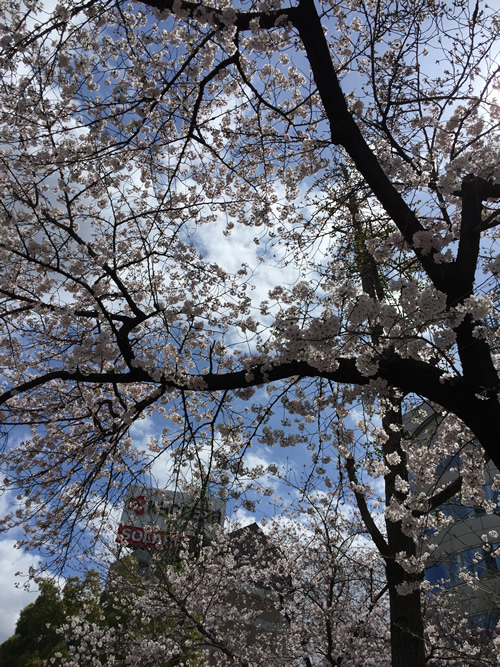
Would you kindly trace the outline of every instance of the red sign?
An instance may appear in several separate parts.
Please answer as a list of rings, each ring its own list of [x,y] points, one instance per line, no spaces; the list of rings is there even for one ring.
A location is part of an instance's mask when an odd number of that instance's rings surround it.
[[[118,535],[117,542],[121,542],[129,546],[133,546],[146,549],[154,548],[159,549],[173,549],[179,546],[185,536],[158,530],[148,530],[147,528],[139,526],[133,526],[120,524],[118,531]]]

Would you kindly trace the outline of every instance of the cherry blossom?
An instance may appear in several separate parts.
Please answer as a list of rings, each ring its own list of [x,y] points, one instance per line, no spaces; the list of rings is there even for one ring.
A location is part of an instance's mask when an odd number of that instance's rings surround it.
[[[0,190],[2,424],[23,438],[0,456],[6,484],[16,499],[2,526],[24,530],[19,546],[40,550],[48,561],[63,566],[71,554],[92,554],[130,481],[151,477],[159,459],[168,459],[172,480],[194,482],[205,492],[210,487],[250,511],[273,493],[270,474],[291,480],[277,463],[247,464],[251,447],[282,448],[297,460],[306,453],[311,477],[330,490],[340,476],[385,566],[389,589],[393,652],[405,649],[395,617],[410,607],[417,625],[405,634],[418,639],[413,664],[422,664],[425,648],[421,599],[427,530],[440,528],[436,507],[460,489],[466,502],[483,504],[481,477],[486,457],[500,466],[497,434],[500,430],[497,301],[500,180],[498,134],[498,16],[490,6],[403,0],[399,5],[371,0],[267,2],[251,5],[160,0],[133,3],[104,0],[63,0],[53,6],[15,0],[0,4],[1,121]],[[436,413],[439,425],[423,447],[408,437],[402,415],[424,400]],[[461,456],[460,483],[426,486],[444,460]],[[139,448],[130,434],[149,418],[163,421],[163,431]],[[375,508],[385,506],[385,529],[379,529]]]

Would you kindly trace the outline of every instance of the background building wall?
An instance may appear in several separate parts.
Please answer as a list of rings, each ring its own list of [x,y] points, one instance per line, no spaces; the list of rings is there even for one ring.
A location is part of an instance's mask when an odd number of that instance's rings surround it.
[[[499,472],[491,461],[484,463],[483,472],[484,482],[483,486],[484,500],[493,501],[497,509],[489,513],[482,506],[463,502],[460,492],[436,509],[443,519],[443,527],[431,535],[428,545],[430,552],[425,578],[438,589],[449,589],[450,599],[477,625],[493,627],[500,616],[500,531],[499,492],[495,490],[495,477]],[[405,428],[411,436],[421,441],[424,446],[432,447],[433,437],[441,419],[430,403],[424,403],[405,416]],[[448,485],[460,476],[462,465],[460,454],[445,459],[437,468],[434,479],[421,490],[427,491]],[[477,455],[483,457],[479,449]]]

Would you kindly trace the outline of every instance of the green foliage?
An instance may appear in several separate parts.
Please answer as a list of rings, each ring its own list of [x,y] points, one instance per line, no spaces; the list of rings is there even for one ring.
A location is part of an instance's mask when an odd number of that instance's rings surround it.
[[[41,667],[44,661],[48,660],[56,654],[67,655],[67,646],[64,638],[56,629],[63,625],[68,617],[83,614],[89,622],[96,622],[102,614],[100,603],[101,590],[98,572],[89,571],[83,580],[73,577],[68,579],[61,594],[57,586],[51,580],[42,580],[39,584],[40,593],[36,600],[23,609],[17,622],[14,635],[0,645],[0,664],[4,667]]]
[[[164,572],[164,568],[182,572],[183,568],[178,552],[168,551],[156,554],[157,558],[145,557],[137,553],[122,557],[114,563],[109,572],[108,583],[101,597],[103,612],[105,618],[103,626],[116,629],[127,637],[120,650],[115,644],[113,654],[114,658],[124,662],[127,654],[127,642],[135,642],[144,637],[154,641],[165,637],[174,636],[180,651],[176,657],[165,663],[166,667],[196,667],[201,664],[205,664],[205,658],[199,647],[204,643],[203,638],[191,620],[174,609],[169,610],[168,603],[164,605],[164,614],[160,616],[154,613],[146,618],[142,613],[137,613],[137,604],[144,595],[147,599],[152,588],[163,582],[162,592],[168,599],[168,576]]]
[[[15,629],[15,634],[0,646],[0,663],[5,667],[37,667],[59,651],[64,652],[64,644],[55,629],[65,621],[65,608],[59,590],[55,584],[48,580],[40,581],[40,593],[37,599],[22,610]]]
[[[115,630],[129,641],[139,640],[142,636],[157,637],[167,636],[171,633],[182,636],[181,646],[186,642],[187,648],[179,656],[175,663],[170,662],[171,667],[177,664],[188,667],[199,664],[201,653],[192,647],[200,644],[200,636],[196,629],[175,616],[160,619],[153,617],[146,622],[142,616],[135,613],[135,602],[149,580],[134,556],[126,556],[115,563],[109,575],[108,586],[103,590],[98,572],[90,570],[83,579],[72,577],[67,579],[62,592],[51,580],[41,580],[39,584],[40,593],[36,600],[22,610],[13,635],[0,646],[0,667],[41,667],[53,658],[57,658],[56,664],[60,664],[60,658],[69,658],[71,645],[76,639],[68,622],[74,616],[85,623]],[[124,662],[127,652],[127,646],[124,640],[123,651],[115,652],[114,658]]]
[[[102,614],[101,597],[101,585],[99,573],[93,570],[87,572],[83,581],[76,577],[69,578],[66,582],[63,592],[62,599],[66,616],[76,616],[85,611],[85,617],[88,622],[97,622],[100,618]]]

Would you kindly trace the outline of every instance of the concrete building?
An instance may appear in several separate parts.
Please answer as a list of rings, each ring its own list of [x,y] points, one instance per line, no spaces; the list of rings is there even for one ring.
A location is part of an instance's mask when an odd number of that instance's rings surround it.
[[[280,590],[287,582],[275,576],[269,581],[249,580],[245,576],[241,576],[228,586],[224,598],[224,602],[232,617],[227,619],[226,623],[229,636],[234,635],[234,623],[238,623],[238,631],[241,646],[251,653],[254,646],[269,664],[276,664],[284,649],[284,631],[288,626],[277,605]],[[275,548],[257,524],[257,522],[231,532],[229,536],[237,571],[243,570],[248,564],[253,571],[266,568],[272,560],[280,558]],[[209,663],[214,666],[218,664],[218,649],[209,648]]]
[[[234,560],[234,576],[223,582],[223,589],[217,591],[219,613],[218,636],[237,638],[238,652],[251,655],[256,650],[271,664],[283,649],[283,631],[287,625],[277,606],[279,592],[284,583],[277,577],[260,581],[253,576],[249,577],[247,567],[252,573],[262,571],[279,556],[275,548],[258,525],[254,523],[229,533],[228,547]],[[215,498],[206,498],[204,502],[185,493],[134,486],[129,489],[117,533],[117,541],[122,544],[126,556],[118,559],[109,572],[121,575],[120,568],[127,565],[126,557],[132,557],[139,568],[136,575],[144,583],[151,574],[152,554],[160,555],[160,559],[174,559],[181,544],[190,549],[199,544],[209,544],[216,525],[223,526],[225,515],[225,502]],[[219,665],[220,647],[206,645],[201,648],[208,656],[210,665]]]

